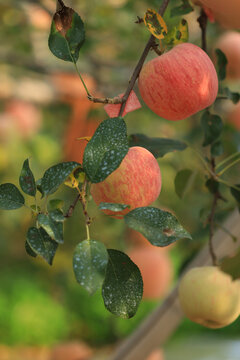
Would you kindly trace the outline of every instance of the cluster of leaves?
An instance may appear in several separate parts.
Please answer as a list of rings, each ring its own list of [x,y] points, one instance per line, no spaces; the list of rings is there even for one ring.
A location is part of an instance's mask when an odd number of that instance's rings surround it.
[[[97,183],[103,181],[118,167],[128,151],[130,146],[140,145],[149,149],[157,157],[162,156],[170,151],[185,149],[186,145],[179,141],[157,138],[151,139],[141,135],[131,135],[128,139],[126,125],[121,117],[107,119],[100,124],[95,133],[87,145],[84,154],[83,164],[72,162],[64,162],[50,167],[44,174],[42,178],[36,181],[30,168],[28,159],[24,161],[19,180],[20,186],[23,192],[35,200],[35,204],[30,207],[37,225],[28,229],[25,246],[28,254],[33,257],[40,256],[51,265],[59,245],[63,243],[63,226],[66,216],[63,212],[63,202],[57,198],[49,200],[49,196],[54,194],[63,183],[68,184],[69,178],[84,179],[89,183]],[[106,308],[116,315],[128,318],[134,315],[142,297],[143,287],[140,271],[127,255],[120,251],[111,249],[107,250],[103,244],[93,239],[86,239],[76,246],[73,257],[73,268],[76,279],[89,293],[93,293],[102,286],[102,295]],[[154,207],[141,207],[133,210],[123,217],[127,226],[141,233],[155,246],[166,246],[182,238],[191,238],[190,234],[183,228],[172,214]],[[13,184],[1,184],[0,189],[0,208],[6,210],[17,209],[25,205],[25,200],[19,189]],[[116,212],[128,206],[124,204],[111,204],[105,203],[100,205],[100,209],[110,209]],[[47,204],[46,210],[42,210],[37,202],[37,191]],[[76,185],[81,195],[82,185],[81,181]],[[79,178],[79,173],[86,174]]]
[[[101,123],[86,147],[82,164],[74,162],[64,162],[53,166],[46,171],[41,179],[36,181],[30,168],[28,159],[24,162],[19,180],[20,187],[25,194],[35,199],[35,203],[30,208],[34,216],[36,224],[28,229],[25,247],[27,252],[31,257],[41,256],[51,265],[59,245],[63,243],[63,226],[68,216],[64,214],[62,201],[56,198],[49,200],[49,196],[55,193],[62,184],[73,184],[74,192],[76,188],[81,199],[85,201],[84,185],[104,181],[112,172],[118,168],[128,151],[130,146],[141,146],[146,148],[157,158],[163,156],[170,151],[183,150],[187,147],[184,142],[168,139],[150,138],[142,134],[132,134],[128,138],[126,124],[121,117],[107,119]],[[98,289],[102,287],[102,294],[105,306],[110,312],[121,317],[130,318],[135,314],[142,297],[143,285],[140,271],[127,255],[120,251],[112,249],[106,249],[104,245],[98,241],[88,237],[76,246],[73,257],[73,268],[76,279],[91,295]],[[144,235],[152,245],[164,247],[182,238],[191,239],[191,235],[181,226],[172,214],[154,207],[139,207],[129,212],[123,218],[126,225]],[[53,54],[62,60],[69,61],[76,65],[79,56],[79,52],[85,40],[85,33],[83,21],[73,9],[64,6],[54,15],[49,38],[49,47]],[[220,138],[222,130],[222,121],[220,117],[212,114],[207,109],[202,115],[202,125],[205,136],[203,146],[211,145],[211,152],[213,156],[220,156],[223,150]],[[14,184],[1,184],[0,189],[0,209],[7,210],[17,209],[25,205],[25,200],[19,189]],[[152,11],[148,11],[145,21],[149,30],[160,38],[168,32],[163,20]],[[174,45],[180,41],[187,41],[188,36],[187,23],[182,20],[179,26],[170,31],[168,43]],[[183,0],[181,6],[172,10],[172,16],[187,14],[191,9],[187,0]],[[100,205],[100,209],[109,209],[113,211],[118,211],[126,208],[128,204],[111,204],[105,203]],[[192,175],[191,171],[185,172],[176,183],[186,182]],[[37,191],[46,204],[43,210],[37,203]],[[236,101],[237,95],[225,90],[228,97]],[[236,188],[232,190],[235,197],[239,199],[239,193]],[[182,193],[181,186],[178,185],[177,193]]]

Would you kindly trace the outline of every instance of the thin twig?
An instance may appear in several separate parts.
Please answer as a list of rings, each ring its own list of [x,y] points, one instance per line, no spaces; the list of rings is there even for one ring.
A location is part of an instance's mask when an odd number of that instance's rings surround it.
[[[139,60],[134,70],[130,80],[127,88],[123,97],[123,101],[119,112],[119,116],[122,116],[123,113],[126,105],[126,102],[130,94],[139,75],[144,63],[147,56],[155,41],[155,36],[151,35],[147,43]],[[162,4],[159,10],[159,13],[162,17],[168,5],[170,0],[163,0]]]
[[[206,14],[202,8],[199,18],[197,20],[201,29],[202,35],[202,48],[206,53],[207,51],[207,47],[206,34],[208,18]]]
[[[240,158],[239,158],[235,160],[220,171],[217,175],[219,176],[223,175],[224,171],[225,172],[235,165],[240,161]]]
[[[212,239],[213,239],[214,231],[214,220],[217,203],[219,196],[218,192],[217,191],[214,195],[211,212],[209,218],[209,223],[210,227],[209,234],[209,250],[212,260],[213,265],[216,266],[217,264],[217,259],[216,255],[214,251]]]
[[[218,199],[220,198],[220,193],[219,195],[218,189],[214,194],[211,210],[210,214],[208,218],[208,222],[210,227],[209,234],[209,250],[212,260],[213,265],[216,266],[217,264],[217,258],[215,252],[214,253],[213,243],[214,227],[214,222],[215,214],[217,206]],[[215,163],[215,158],[213,157],[212,156],[211,161],[212,172],[215,173],[216,164]]]
[[[78,201],[80,200],[80,195],[79,193],[73,202],[70,206],[68,210],[64,216],[66,218],[67,218],[71,217],[76,206]]]
[[[65,6],[64,2],[61,0],[57,0],[56,7],[56,11],[58,11],[62,10]]]
[[[121,104],[123,101],[123,99],[118,97],[110,98],[99,98],[93,97],[91,94],[90,96],[89,94],[88,99],[91,101],[95,103],[110,104]]]

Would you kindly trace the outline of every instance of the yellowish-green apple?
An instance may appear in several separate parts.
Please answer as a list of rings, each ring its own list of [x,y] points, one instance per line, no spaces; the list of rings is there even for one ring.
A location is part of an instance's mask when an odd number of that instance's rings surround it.
[[[131,207],[119,212],[113,212],[109,210],[104,210],[105,213],[117,217],[121,217],[134,208],[139,207],[148,206],[158,198],[161,188],[161,172],[157,161],[150,151],[142,147],[137,146],[135,147],[131,147],[118,168],[103,181],[92,185],[91,188],[91,192],[93,199],[98,206],[102,202],[125,204]]]
[[[210,18],[210,19],[213,18],[223,26],[223,27],[231,29],[240,29],[240,1],[238,0],[192,0],[193,2],[194,3],[199,5],[203,7],[206,13]]]
[[[199,47],[190,43],[185,43],[176,46],[166,53],[151,60],[144,65],[140,73],[138,84],[140,93],[146,105],[159,116],[169,120],[180,120],[186,118],[211,105],[215,101],[218,91],[218,80],[215,68],[211,60],[205,52]]]
[[[180,281],[179,290],[179,298],[181,307],[186,316],[191,320],[204,326],[210,328],[221,328],[227,326],[238,318],[240,309],[240,285],[238,280],[233,281],[231,276],[221,271],[218,267],[212,266],[205,266],[193,268],[186,273]]]

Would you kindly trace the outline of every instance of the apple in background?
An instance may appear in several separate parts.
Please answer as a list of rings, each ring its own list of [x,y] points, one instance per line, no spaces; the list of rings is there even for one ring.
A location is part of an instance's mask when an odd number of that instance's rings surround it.
[[[157,349],[155,350],[148,356],[146,360],[164,360],[164,354],[162,349]]]
[[[188,117],[209,106],[215,101],[218,91],[218,78],[213,63],[205,52],[197,46],[189,43],[185,43],[176,46],[168,52],[146,63],[141,70],[138,83],[141,96],[148,107],[159,116],[169,120],[180,120]]]
[[[210,266],[192,268],[186,273],[180,281],[179,290],[179,300],[183,311],[189,319],[206,327],[211,328],[221,328],[227,326],[238,318],[240,309],[240,284],[238,280],[233,281],[231,276],[221,271],[218,267]]]
[[[161,248],[155,247],[140,247],[131,250],[128,254],[132,261],[139,267],[143,280],[143,299],[158,299],[165,295],[168,290],[171,283],[173,273],[170,259],[168,253]]]
[[[215,47],[216,49],[218,48],[223,51],[226,56],[228,61],[227,68],[227,77],[230,79],[240,79],[240,32],[229,31],[224,33],[219,37]]]
[[[239,103],[235,105],[230,113],[229,112],[228,119],[229,123],[231,123],[236,129],[240,131],[240,101]]]
[[[93,135],[101,120],[96,117],[96,115],[93,117],[89,115],[91,111],[101,107],[101,104],[96,104],[88,100],[85,90],[78,76],[71,73],[54,73],[51,77],[57,96],[65,103],[70,104],[72,111],[69,118],[64,137],[64,155],[66,161],[75,161],[82,163],[83,159],[83,155],[87,142],[84,140],[77,140],[77,138],[92,136]],[[84,74],[83,78],[90,92],[91,93],[95,93],[97,85],[91,76]],[[95,95],[99,97],[99,94]]]
[[[41,114],[38,108],[32,103],[21,100],[12,100],[6,103],[5,109],[5,113],[9,118],[15,131],[20,134],[22,138],[28,139],[37,133],[41,126],[42,120]]]
[[[207,15],[211,14],[211,17],[214,17],[217,22],[221,25],[226,28],[233,29],[240,29],[240,1],[238,0],[192,0],[192,2],[203,7]]]
[[[98,206],[101,202],[116,203],[130,205],[130,209],[128,208],[120,212],[113,212],[109,210],[103,210],[106,214],[115,216],[115,217],[124,215],[131,210],[138,207],[148,206],[158,198],[161,188],[161,172],[157,161],[153,155],[146,149],[141,147],[135,146],[137,147],[131,147],[118,168],[103,181],[92,185],[91,188],[91,192],[93,199]]]
[[[49,360],[87,360],[91,358],[92,358],[93,352],[91,348],[89,346],[82,342],[71,342],[67,343],[63,343],[56,346],[52,349]]]

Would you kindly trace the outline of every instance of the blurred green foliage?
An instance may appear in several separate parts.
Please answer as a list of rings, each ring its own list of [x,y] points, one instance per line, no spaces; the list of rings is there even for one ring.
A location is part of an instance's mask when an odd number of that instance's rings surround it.
[[[105,310],[100,292],[91,297],[74,280],[71,262],[74,246],[86,237],[81,209],[77,208],[73,216],[65,224],[65,243],[57,255],[52,268],[48,268],[42,261],[29,258],[24,250],[25,234],[27,229],[32,223],[32,218],[27,209],[11,212],[0,212],[0,342],[7,344],[51,344],[66,339],[83,339],[95,346],[112,343],[118,339],[128,335],[155,306],[156,302],[142,302],[136,316],[130,320],[117,319]],[[49,84],[51,72],[73,71],[71,65],[56,59],[51,55],[47,47],[48,27],[40,28],[31,20],[25,4],[44,3],[29,0],[23,3],[15,0],[10,0],[6,3],[0,2],[0,20],[1,24],[0,43],[1,60],[0,65],[0,123],[5,115],[5,107],[10,100],[19,97],[34,103],[42,114],[42,125],[39,131],[27,139],[21,136],[17,129],[6,136],[0,138],[0,183],[11,182],[18,185],[18,178],[24,159],[31,157],[31,166],[37,180],[47,168],[64,159],[64,138],[72,110],[70,105],[62,102],[61,96],[50,94],[46,102],[43,98],[46,94],[44,88],[38,87],[39,81]],[[86,42],[80,54],[79,67],[82,72],[90,74],[98,82],[97,90],[107,96],[114,96],[124,91],[132,71],[149,35],[144,25],[136,25],[137,16],[143,17],[147,8],[159,8],[159,0],[140,1],[122,0],[75,0],[70,3],[84,20],[86,27]],[[163,185],[161,195],[155,205],[174,212],[181,223],[193,235],[193,241],[181,241],[170,251],[176,278],[190,259],[196,254],[208,237],[208,230],[203,223],[209,213],[212,200],[204,184],[206,180],[201,164],[192,149],[189,148],[183,152],[169,154],[159,160]],[[149,136],[168,137],[186,141],[199,150],[203,139],[200,123],[200,113],[184,121],[175,123],[160,119],[143,104],[143,108],[126,116],[129,133],[143,133]],[[129,247],[128,240],[123,222],[108,217],[100,213],[91,201],[89,211],[95,219],[91,229],[92,238],[104,242],[107,247],[127,251]],[[223,115],[224,125],[223,142],[226,156],[240,149],[240,137],[233,127],[227,123],[226,111],[222,103],[217,102],[214,109]],[[178,171],[185,168],[196,169],[197,173],[191,192],[185,195],[184,201],[175,194],[174,179]],[[221,222],[235,206],[228,189],[220,186],[222,193],[230,202],[220,202],[216,220]],[[186,320],[175,335],[209,331]],[[195,17],[189,14],[190,41],[200,44],[200,36]],[[222,32],[216,25],[210,25],[208,30],[209,48],[213,46],[217,36]],[[65,188],[59,195],[65,202],[66,210],[74,198],[71,189]],[[239,168],[234,168],[226,176],[233,183],[239,182]],[[239,322],[218,332],[232,334],[239,332]],[[101,107],[90,114],[98,117],[102,120],[107,117]],[[168,9],[164,20],[173,27],[178,19],[170,18]],[[24,85],[26,79],[37,85],[26,92]],[[50,0],[49,12],[54,11],[56,1]],[[239,84],[231,84],[231,90],[238,89]],[[202,156],[209,154],[206,149]],[[153,51],[149,56],[154,57]],[[177,4],[177,0],[170,3]]]

